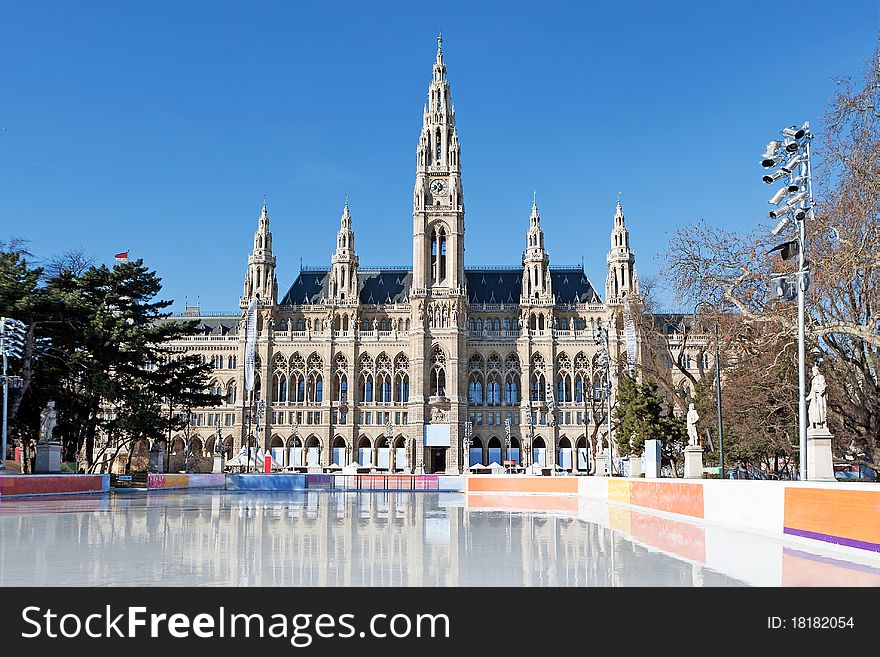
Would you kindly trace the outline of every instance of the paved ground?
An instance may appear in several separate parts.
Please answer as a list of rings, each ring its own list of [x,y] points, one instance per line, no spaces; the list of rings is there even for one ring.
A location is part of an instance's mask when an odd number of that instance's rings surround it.
[[[620,520],[621,509],[613,510],[617,530],[578,518],[577,509],[548,511],[523,507],[521,498],[505,508],[505,498],[471,498],[451,493],[305,493],[205,491],[127,492],[100,495],[5,499],[0,505],[0,585],[126,585],[435,586],[492,585],[537,586],[693,586],[782,585],[786,566],[808,575],[815,562],[828,571],[829,559],[790,549],[770,539],[740,534],[724,539],[731,545],[720,560],[710,555],[719,549],[719,538],[709,539],[694,525],[632,515]],[[880,578],[880,569],[850,568],[831,560],[831,571]],[[771,562],[756,569],[736,559],[751,559],[750,540]],[[821,583],[834,584],[833,575],[827,575]],[[713,559],[723,568],[712,568]]]

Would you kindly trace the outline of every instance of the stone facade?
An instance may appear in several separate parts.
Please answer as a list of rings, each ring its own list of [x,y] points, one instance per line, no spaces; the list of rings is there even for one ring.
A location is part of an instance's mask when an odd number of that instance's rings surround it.
[[[613,218],[604,303],[581,267],[551,267],[536,201],[532,206],[521,264],[509,267],[467,269],[464,262],[465,210],[459,140],[440,39],[418,142],[413,204],[413,266],[379,270],[360,268],[349,204],[343,208],[336,246],[327,268],[304,268],[279,301],[268,209],[262,207],[245,276],[240,315],[204,316],[195,308],[188,309],[184,318],[200,320],[204,334],[175,344],[177,352],[200,353],[215,366],[215,388],[228,398],[224,406],[195,412],[191,435],[200,455],[212,454],[218,414],[222,438],[236,453],[249,436],[279,456],[280,465],[300,466],[315,458],[323,465],[369,462],[374,468],[426,472],[457,472],[474,462],[514,460],[527,467],[538,457],[546,466],[585,471],[596,420],[603,421],[600,390],[606,379],[606,366],[598,354],[596,326],[610,326],[612,367],[626,360],[623,314],[626,297],[639,294],[635,263],[620,201]],[[259,300],[255,391],[252,399],[244,393],[245,318],[247,305],[255,295]],[[258,431],[248,421],[253,401],[267,401]],[[178,436],[171,445],[171,460],[182,453],[183,438]],[[463,450],[469,428],[472,452]]]

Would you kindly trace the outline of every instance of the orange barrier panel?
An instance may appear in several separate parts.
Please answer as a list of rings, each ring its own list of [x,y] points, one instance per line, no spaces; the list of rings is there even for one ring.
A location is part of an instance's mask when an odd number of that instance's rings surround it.
[[[880,490],[869,491],[816,488],[787,487],[785,491],[784,533],[880,552],[880,524],[875,521],[880,515]]]
[[[507,497],[503,496],[474,494],[467,497],[467,508],[474,511],[489,510],[522,511],[526,512],[537,511],[557,512],[569,515],[576,516],[578,512],[578,499],[572,496],[534,495],[521,495],[513,497]]]
[[[704,507],[703,488],[701,484],[643,481],[630,480],[631,499],[629,503],[633,505],[663,511],[700,518],[704,518]]]
[[[627,479],[615,479],[613,478],[608,480],[608,501],[624,504],[631,504],[631,481]]]
[[[578,482],[576,477],[520,477],[508,476],[490,477],[472,476],[467,478],[467,492],[531,493],[563,493],[578,494]]]

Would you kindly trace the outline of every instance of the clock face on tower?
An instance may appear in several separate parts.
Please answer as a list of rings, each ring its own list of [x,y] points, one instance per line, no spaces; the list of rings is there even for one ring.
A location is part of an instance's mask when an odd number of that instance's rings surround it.
[[[430,191],[435,195],[442,195],[446,193],[447,187],[445,181],[437,179],[432,182],[430,186]]]

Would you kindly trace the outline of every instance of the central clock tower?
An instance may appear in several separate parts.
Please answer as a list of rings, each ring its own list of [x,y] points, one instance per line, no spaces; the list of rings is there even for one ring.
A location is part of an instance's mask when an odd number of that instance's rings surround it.
[[[463,294],[465,285],[464,266],[464,208],[460,169],[460,148],[455,123],[455,111],[451,99],[442,49],[442,37],[438,37],[438,48],[431,83],[428,90],[428,102],[424,108],[422,129],[417,149],[417,170],[414,190],[413,279],[413,296],[425,295],[430,291],[442,292],[443,296]]]
[[[410,297],[413,330],[410,345],[410,361],[415,371],[410,398],[409,422],[425,425],[426,442],[420,443],[415,455],[416,472],[458,472],[467,411],[462,365],[467,348],[466,324],[467,296],[464,262],[464,208],[460,164],[460,148],[442,48],[442,37],[438,37],[438,45],[418,144],[413,213],[413,267]]]

